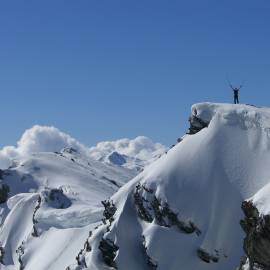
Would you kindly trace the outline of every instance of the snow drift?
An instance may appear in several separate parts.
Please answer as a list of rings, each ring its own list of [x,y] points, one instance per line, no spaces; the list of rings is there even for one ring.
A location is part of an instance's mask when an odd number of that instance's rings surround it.
[[[221,270],[236,269],[244,252],[242,247],[244,235],[239,223],[243,216],[241,205],[244,200],[250,198],[270,182],[270,171],[268,167],[270,163],[270,109],[243,105],[236,105],[203,103],[192,106],[191,126],[197,123],[194,134],[183,136],[182,141],[123,187],[107,202],[104,213],[104,225],[100,226],[90,234],[86,241],[91,248],[81,250],[75,264],[71,265],[69,269],[128,269],[132,270],[145,269],[176,270],[180,269],[193,270],[202,270],[211,269]],[[268,213],[270,208],[267,197],[269,186],[261,191],[254,198],[262,211]]]

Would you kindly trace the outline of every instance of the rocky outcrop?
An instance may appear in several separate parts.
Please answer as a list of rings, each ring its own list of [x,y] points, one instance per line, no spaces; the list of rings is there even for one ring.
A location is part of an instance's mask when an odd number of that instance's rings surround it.
[[[58,188],[49,189],[51,188],[47,188],[42,192],[41,197],[42,195],[42,201],[44,202],[50,207],[58,209],[65,209],[70,207],[71,205],[72,204],[70,199],[65,195],[63,190],[61,188],[57,189]]]
[[[0,204],[3,203],[5,203],[7,201],[10,190],[9,186],[6,184],[0,182]]]
[[[25,246],[24,240],[18,248],[17,247],[16,253],[18,257],[19,269],[19,270],[23,270],[25,267],[24,263],[23,262],[22,258],[25,252],[24,244]]]
[[[124,165],[126,162],[126,160],[123,155],[122,155],[115,151],[116,152],[112,152],[108,157],[108,161],[113,164],[120,166]]]
[[[101,251],[103,259],[106,264],[114,269],[117,269],[117,266],[115,262],[115,258],[119,249],[119,247],[115,245],[113,241],[112,240],[103,238],[100,242],[99,246],[99,250]]]
[[[134,201],[137,211],[139,217],[146,222],[150,223],[154,221],[160,226],[169,227],[175,226],[182,232],[190,234],[195,232],[199,236],[201,232],[193,222],[189,220],[183,220],[179,217],[178,213],[176,213],[169,207],[168,203],[162,201],[155,196],[154,191],[139,184],[135,187],[134,197]],[[146,196],[143,195],[144,191],[148,195]]]
[[[153,269],[153,270],[157,269],[158,265],[157,262],[153,261],[155,260],[149,256],[147,249],[145,237],[146,236],[142,235],[142,239],[143,239],[142,243],[143,247],[143,251],[146,258],[146,262],[148,267],[150,268],[148,269]]]
[[[0,246],[0,264],[5,265],[4,261],[5,253],[4,247]]]
[[[207,127],[208,127],[209,123],[206,122],[201,119],[195,115],[192,115],[189,119],[190,125],[189,129],[187,133],[187,134],[192,135],[197,133],[203,129]]]
[[[107,220],[108,221],[109,221],[110,226],[111,224],[114,220],[114,215],[117,209],[113,202],[108,200],[109,201],[105,200],[101,202],[104,207],[103,216],[104,216],[103,220],[102,220],[105,225]]]
[[[65,147],[64,150],[63,148],[61,152],[71,154],[77,153],[78,152],[77,149],[70,147]]]
[[[110,239],[105,237],[105,233],[110,231],[112,223],[114,220],[114,216],[117,210],[117,209],[113,201],[108,200],[100,201],[104,207],[102,223],[94,228],[94,231],[98,229],[103,224],[106,229],[102,233],[102,237],[99,243],[98,248],[101,253],[102,258],[104,263],[112,269],[117,269],[117,266],[115,260],[119,247]],[[88,237],[85,242],[83,247],[80,251],[76,257],[76,268],[72,268],[72,266],[67,267],[66,270],[75,269],[82,269],[87,268],[86,257],[89,252],[92,252],[92,248],[90,244],[93,233],[94,232],[90,231]]]
[[[144,199],[140,192],[141,190],[141,185],[137,185],[135,190],[134,197],[134,202],[137,209],[138,216],[143,220],[150,223],[151,222],[153,221],[153,218],[148,209],[144,206],[144,202],[149,202],[145,199]]]
[[[38,222],[36,218],[36,214],[39,209],[40,209],[41,203],[41,198],[39,195],[38,198],[33,214],[32,219],[33,224],[32,235],[33,237],[37,237],[39,236],[37,226],[36,226]]]
[[[215,262],[216,264],[219,260],[219,255],[217,251],[216,250],[216,254],[211,254],[205,250],[201,248],[200,247],[197,251],[197,254],[199,258],[203,261],[207,263]]]
[[[239,270],[249,269],[252,270],[258,269],[265,270],[270,270],[270,215],[260,215],[258,210],[252,203],[251,201],[244,201],[242,204],[242,209],[245,215],[244,219],[240,221],[240,225],[246,234],[244,241],[243,247],[247,257],[241,262]]]

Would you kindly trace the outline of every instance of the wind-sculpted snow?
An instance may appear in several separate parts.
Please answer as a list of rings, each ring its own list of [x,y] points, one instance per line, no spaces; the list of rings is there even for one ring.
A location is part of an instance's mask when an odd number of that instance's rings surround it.
[[[244,200],[249,198],[270,182],[270,171],[268,167],[270,163],[270,140],[269,136],[270,118],[270,109],[241,105],[217,104],[203,103],[192,106],[192,114],[205,122],[207,126],[195,134],[184,136],[182,141],[155,162],[148,167],[139,175],[120,189],[111,199],[117,209],[112,222],[108,221],[97,229],[88,240],[92,251],[82,251],[81,256],[87,264],[82,269],[107,269],[134,270],[158,269],[163,270],[177,270],[181,269],[192,270],[222,270],[235,269],[239,266],[240,258],[244,254],[243,247],[244,234],[239,223],[243,216],[241,205]],[[266,198],[256,201],[268,204]],[[69,269],[77,269],[75,262]],[[184,230],[189,223],[190,229]],[[113,248],[104,248],[107,244]]]

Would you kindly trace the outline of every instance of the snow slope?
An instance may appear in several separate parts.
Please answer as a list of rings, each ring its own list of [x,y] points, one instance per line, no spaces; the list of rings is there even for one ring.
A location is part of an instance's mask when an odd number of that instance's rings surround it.
[[[10,189],[9,199],[7,203],[1,204],[0,218],[1,222],[0,237],[0,245],[4,250],[3,261],[5,265],[1,265],[0,269],[19,269],[21,264],[25,270],[55,270],[64,269],[70,264],[74,262],[76,256],[91,228],[95,227],[100,222],[102,215],[102,208],[101,201],[107,198],[117,191],[120,187],[136,175],[136,171],[113,165],[103,163],[90,159],[71,149],[65,149],[61,152],[44,152],[34,153],[16,161],[15,166],[3,172],[1,184],[7,184]]]
[[[221,270],[236,269],[243,254],[243,242],[244,234],[240,227],[239,222],[243,215],[241,209],[242,201],[251,197],[260,191],[254,199],[263,211],[268,213],[270,208],[269,201],[269,195],[270,171],[268,167],[270,163],[270,109],[243,105],[202,103],[192,106],[192,117],[196,117],[208,123],[208,127],[193,135],[185,135],[182,141],[123,187],[111,198],[111,205],[107,207],[106,224],[98,227],[86,240],[91,247],[91,251],[84,249],[80,254],[81,266],[75,263],[71,265],[69,269],[99,269],[142,270],[146,269],[175,270],[183,269],[190,270]]]

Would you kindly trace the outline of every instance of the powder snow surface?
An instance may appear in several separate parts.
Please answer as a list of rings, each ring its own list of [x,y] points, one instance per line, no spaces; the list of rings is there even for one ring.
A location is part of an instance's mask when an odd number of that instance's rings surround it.
[[[4,259],[5,265],[0,265],[1,270],[12,270],[19,269],[19,249],[23,250],[22,259],[24,270],[57,270],[64,269],[70,264],[74,263],[76,255],[82,247],[90,231],[101,221],[103,208],[100,202],[113,194],[124,184],[136,175],[135,171],[116,166],[106,164],[83,157],[78,153],[70,153],[64,151],[60,153],[36,153],[24,158],[13,167],[5,171],[4,182],[10,186],[10,198],[6,204],[2,204],[0,210],[0,220],[2,225],[0,232],[0,244],[5,250]],[[36,225],[39,236],[33,238],[33,216],[39,197],[49,189],[57,188],[63,191],[60,202],[52,202],[43,200],[35,215]]]
[[[263,214],[270,213],[270,169],[270,109],[241,105],[203,103],[192,106],[192,114],[209,123],[208,127],[193,135],[186,135],[180,143],[163,155],[132,180],[138,171],[105,162],[82,158],[79,154],[66,151],[61,153],[42,153],[30,154],[18,162],[7,171],[3,181],[10,186],[10,198],[7,203],[1,205],[0,214],[1,227],[0,236],[0,244],[5,250],[3,270],[12,270],[19,269],[19,257],[21,257],[25,270],[61,270],[70,265],[70,269],[80,270],[84,268],[76,264],[75,257],[83,247],[89,235],[89,231],[93,229],[93,234],[89,239],[92,251],[84,253],[87,270],[106,270],[111,269],[104,264],[99,248],[101,238],[110,239],[119,247],[115,260],[119,270],[150,270],[143,245],[143,235],[147,254],[158,266],[157,270],[221,270],[236,269],[243,254],[243,241],[244,235],[238,223],[242,217],[241,204],[243,200],[251,198]],[[163,203],[167,203],[171,210],[178,214],[179,218],[184,221],[192,221],[201,232],[189,234],[179,231],[175,226],[167,227],[158,225],[155,219],[150,223],[141,220],[138,216],[134,201],[135,188],[139,183],[149,189],[154,190],[151,194],[145,190],[142,194],[148,202],[155,196]],[[100,223],[102,212],[100,201],[111,196],[117,208],[109,233],[105,225],[94,226]],[[63,190],[63,207],[57,207],[57,202],[51,203],[43,198],[37,212],[38,198],[52,188],[57,188]],[[208,263],[202,261],[197,254],[199,247],[212,255],[218,255],[219,261]],[[32,237],[34,212],[39,237]],[[120,153],[125,158],[125,153]]]
[[[265,212],[269,212],[270,206],[269,194],[270,190],[270,172],[269,168],[270,160],[270,109],[244,105],[202,103],[192,106],[192,114],[209,123],[208,127],[193,135],[188,135],[176,146],[151,165],[142,173],[119,190],[112,198],[118,209],[110,232],[100,229],[95,233],[92,239],[93,247],[102,237],[113,240],[119,248],[116,258],[118,269],[141,270],[150,269],[145,256],[142,251],[142,235],[146,240],[147,254],[157,263],[160,270],[204,270],[208,269],[217,270],[236,269],[243,254],[243,241],[244,235],[238,223],[243,216],[241,209],[242,201],[255,195],[254,202]],[[201,231],[201,235],[182,233],[174,227],[160,227],[155,220],[151,224],[141,220],[134,205],[134,197],[135,187],[139,183],[154,191],[154,195],[161,201],[168,204],[178,215],[183,220],[193,222]],[[89,269],[107,269],[98,256],[98,249],[88,255]],[[196,255],[199,247],[212,255],[218,254],[219,262],[205,263]],[[144,191],[145,200],[149,200],[153,195]]]

